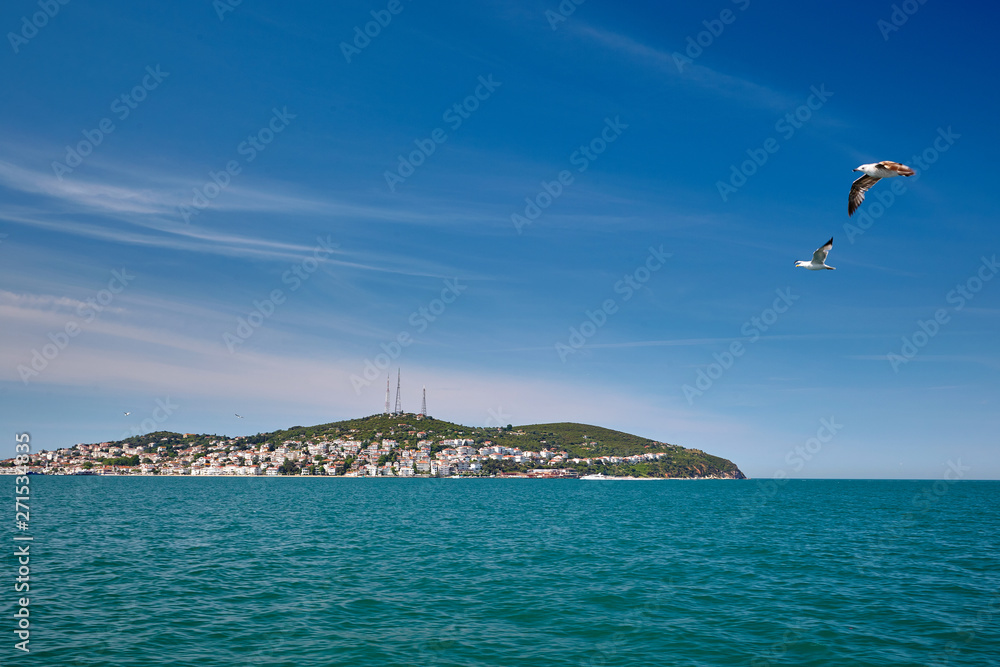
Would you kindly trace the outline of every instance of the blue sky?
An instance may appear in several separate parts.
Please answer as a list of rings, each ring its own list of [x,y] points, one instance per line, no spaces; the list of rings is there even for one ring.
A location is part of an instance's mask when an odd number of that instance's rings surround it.
[[[237,435],[380,413],[386,373],[402,370],[403,409],[417,412],[425,385],[432,416],[472,425],[573,421],[612,427],[732,458],[749,476],[939,478],[957,461],[968,478],[998,478],[1000,280],[994,280],[998,206],[995,192],[997,8],[987,4],[875,3],[844,10],[842,3],[699,2],[671,8],[658,3],[551,2],[389,3],[176,2],[156,8],[126,2],[52,4],[16,0],[0,9],[2,80],[8,101],[0,110],[0,416],[7,432],[0,455],[13,455],[15,432],[29,431],[36,450],[119,438],[149,428]],[[886,159],[908,163],[919,176],[878,183],[853,219],[845,211],[854,166]],[[809,272],[792,266],[832,236],[831,271]]]

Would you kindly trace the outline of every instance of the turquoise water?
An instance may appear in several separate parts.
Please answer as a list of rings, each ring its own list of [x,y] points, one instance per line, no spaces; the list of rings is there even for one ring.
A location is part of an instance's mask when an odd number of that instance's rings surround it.
[[[0,650],[1,664],[68,665],[1000,665],[1000,483],[907,481],[714,481],[594,482],[574,480],[295,479],[31,477],[31,654],[16,652],[12,632]],[[9,586],[4,605],[12,611],[18,597]],[[12,580],[18,566],[9,555],[7,569]]]

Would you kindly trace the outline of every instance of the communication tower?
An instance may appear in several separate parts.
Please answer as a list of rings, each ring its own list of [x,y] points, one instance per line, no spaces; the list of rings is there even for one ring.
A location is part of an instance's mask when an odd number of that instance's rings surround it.
[[[401,402],[400,389],[400,372],[398,368],[397,373],[397,386],[395,406],[395,414],[402,414]]]

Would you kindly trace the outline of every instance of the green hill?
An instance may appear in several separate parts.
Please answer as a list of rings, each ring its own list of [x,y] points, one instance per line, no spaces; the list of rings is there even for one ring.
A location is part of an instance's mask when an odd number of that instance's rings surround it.
[[[576,457],[625,456],[657,451],[683,448],[626,433],[596,426],[574,423],[551,423],[520,426],[493,440],[504,444],[527,441],[539,443],[550,449],[566,450]],[[524,432],[523,436],[514,435],[518,432]]]
[[[568,458],[592,458],[591,464],[558,463],[562,467],[575,467],[583,474],[600,472],[609,475],[652,477],[687,477],[716,476],[740,479],[745,476],[733,462],[704,452],[597,426],[574,423],[559,423],[496,427],[471,427],[409,413],[399,415],[378,415],[312,426],[294,426],[287,429],[238,438],[213,435],[188,435],[160,432],[130,438],[122,443],[145,446],[165,446],[171,451],[215,440],[233,440],[237,450],[267,443],[278,446],[286,441],[306,442],[342,438],[367,443],[384,439],[394,439],[402,449],[415,448],[419,440],[432,440],[434,454],[446,447],[439,440],[461,438],[472,440],[477,448],[490,442],[494,445],[536,452],[544,449],[568,453]],[[669,455],[655,461],[631,462],[597,462],[598,457],[624,457],[664,451]],[[535,465],[505,463],[494,472],[522,470]]]
[[[734,463],[726,459],[708,454],[698,449],[690,449],[606,428],[576,423],[553,423],[521,426],[506,432],[499,438],[493,438],[494,442],[506,446],[515,440],[537,442],[540,446],[567,452],[574,458],[591,458],[607,456],[629,456],[647,453],[666,452],[670,455],[656,462],[621,466],[621,471],[605,474],[630,474],[634,476],[660,476],[683,477],[716,475],[743,478],[743,474]],[[523,436],[512,435],[523,431]]]

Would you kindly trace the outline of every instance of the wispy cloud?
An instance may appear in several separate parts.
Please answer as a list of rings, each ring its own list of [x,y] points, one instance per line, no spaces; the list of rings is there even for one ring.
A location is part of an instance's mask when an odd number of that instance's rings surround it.
[[[185,205],[191,207],[192,189],[205,186],[205,179],[192,179],[188,173],[154,171],[139,164],[102,161],[94,165],[98,178],[87,178],[75,175],[61,180],[49,172],[20,166],[15,155],[12,160],[0,160],[0,186],[16,191],[38,195],[62,203],[62,210],[111,215],[123,221],[163,230],[180,232],[179,227],[187,226],[181,218],[179,207]],[[437,225],[477,219],[478,202],[469,202],[457,208],[454,201],[424,201],[422,206],[414,206],[408,199],[386,197],[374,205],[312,192],[294,183],[248,177],[228,186],[204,208],[205,212],[277,214],[292,216],[326,216],[341,220]]]
[[[96,347],[69,351],[33,382],[54,389],[99,385],[116,387],[120,392],[169,395],[184,403],[197,402],[201,407],[256,404],[272,415],[294,409],[329,410],[330,404],[355,415],[380,412],[383,392],[377,381],[359,396],[351,389],[350,374],[358,372],[357,362],[289,356],[248,351],[239,355],[215,354],[204,345],[192,340],[179,345],[192,348],[193,355],[151,355],[146,352]],[[666,407],[645,396],[624,393],[603,395],[577,383],[535,381],[526,385],[521,377],[448,370],[410,365],[404,371],[404,409],[414,410],[418,389],[406,387],[409,381],[428,387],[429,404],[448,405],[448,414],[431,409],[436,416],[472,425],[485,425],[499,405],[512,422],[522,424],[568,420],[618,428],[659,440],[698,446],[705,436],[722,437],[743,434],[745,426],[726,419],[705,420],[681,407]],[[0,382],[21,386],[6,351],[0,351]]]
[[[179,218],[179,206],[190,204],[192,187],[204,186],[204,182],[168,173],[152,173],[139,166],[127,164],[106,165],[100,179],[68,178],[61,180],[49,173],[22,167],[12,162],[0,160],[0,184],[10,189],[58,200],[75,209],[86,209],[92,212],[142,214],[171,217],[174,224],[184,224]],[[426,221],[428,216],[399,209],[368,206],[293,193],[287,184],[255,183],[251,185],[233,184],[209,204],[208,208],[213,211],[276,213],[291,215],[328,215],[375,220],[410,221]],[[129,216],[121,219],[134,222],[137,218]]]
[[[34,311],[57,312],[72,312],[87,305],[84,301],[65,296],[60,296],[45,294],[16,293],[0,289],[0,308],[10,308],[5,313],[5,318],[16,312]],[[107,310],[112,311],[121,309],[109,306]]]
[[[144,213],[148,214],[161,212],[165,204],[161,194],[151,190],[141,190],[110,185],[100,182],[73,180],[60,180],[53,175],[21,167],[13,163],[0,160],[0,184],[10,189],[32,194],[36,194],[73,203],[89,208],[117,212]]]
[[[920,353],[907,360],[909,362],[966,363],[979,365],[993,369],[1000,369],[1000,357],[995,357],[971,355],[937,355]],[[846,355],[845,358],[854,360],[869,361],[877,361],[885,364],[888,369],[889,365],[886,353],[882,355]]]
[[[741,336],[725,337],[693,338],[685,339],[670,339],[635,341],[627,341],[612,343],[587,343],[584,349],[619,349],[653,347],[694,347],[724,344],[737,340],[742,340]],[[835,339],[857,339],[888,338],[888,334],[851,334],[839,333],[808,334],[759,335],[759,340],[774,341],[812,340]],[[554,344],[546,346],[512,348],[502,351],[527,351],[554,350]]]
[[[626,36],[580,23],[574,26],[575,32],[583,37],[599,43],[607,48],[625,55],[643,65],[651,67],[680,81],[690,81],[721,96],[735,98],[764,108],[781,111],[801,102],[794,96],[780,92],[746,79],[726,74],[697,63],[686,63],[681,71],[676,64],[673,54],[648,46]],[[678,44],[678,52],[684,48]]]
[[[35,205],[7,204],[0,206],[0,219],[45,230],[103,241],[159,249],[276,261],[295,262],[314,250],[315,243],[292,243],[274,238],[185,223],[178,214],[178,205],[185,203],[183,182],[171,175],[144,175],[141,169],[130,170],[123,166],[110,170],[107,178],[115,182],[76,179],[62,182],[53,175],[0,160],[0,186],[41,198]],[[310,196],[279,189],[284,186],[268,183],[261,186],[232,187],[210,205],[213,213],[298,215],[311,219],[332,218],[340,223],[366,221],[430,223],[434,215],[397,208],[358,205]],[[456,274],[452,268],[410,256],[350,252],[342,247],[327,253],[326,264],[343,268],[419,277],[443,278]]]

